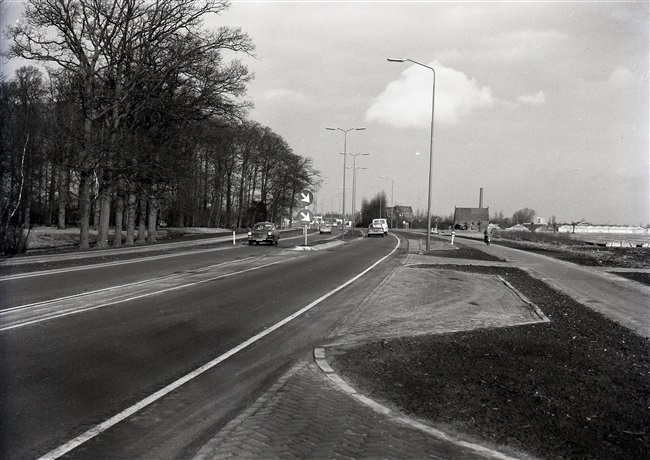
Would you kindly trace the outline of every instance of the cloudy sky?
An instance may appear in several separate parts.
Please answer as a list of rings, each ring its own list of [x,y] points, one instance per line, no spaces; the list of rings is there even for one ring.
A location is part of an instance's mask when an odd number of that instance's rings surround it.
[[[325,183],[317,193],[318,211],[338,210],[343,177],[344,132],[324,129],[365,127],[365,131],[350,131],[347,135],[347,153],[368,153],[355,159],[357,172],[357,205],[384,190],[396,203],[427,211],[433,71],[415,64],[387,62],[387,58],[407,58],[435,68],[435,85],[432,212],[449,216],[455,207],[478,207],[480,187],[484,189],[484,203],[493,215],[501,211],[507,216],[522,208],[533,208],[539,217],[555,216],[560,223],[585,219],[593,224],[649,224],[649,5],[647,1],[510,2],[356,1],[233,1],[226,14],[206,20],[206,27],[225,25],[241,27],[256,43],[256,58],[241,57],[255,75],[247,96],[255,105],[249,118],[269,127],[286,139],[296,154],[312,158]],[[13,13],[17,5],[3,4],[5,12]],[[352,187],[352,173],[349,169],[345,187]],[[347,210],[351,205],[351,190],[347,190]]]

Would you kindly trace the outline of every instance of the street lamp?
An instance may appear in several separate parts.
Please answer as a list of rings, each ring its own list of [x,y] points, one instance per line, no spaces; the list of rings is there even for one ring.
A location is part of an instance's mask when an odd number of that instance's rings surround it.
[[[347,147],[347,132],[354,130],[365,130],[365,127],[361,127],[345,129],[332,127],[326,127],[327,130],[338,130],[344,132],[344,150],[343,154],[344,158],[343,173],[343,195],[342,199],[343,203],[342,208],[342,219],[343,223],[341,239],[344,240],[345,230],[345,191],[346,169]]]
[[[353,156],[353,174],[352,203],[353,225],[354,229],[356,222],[356,173],[357,169],[368,169],[366,168],[356,167],[356,157],[361,155],[362,156],[370,156],[366,153],[359,153],[357,154],[348,154],[349,156]]]
[[[429,69],[433,72],[432,108],[430,138],[430,157],[429,180],[428,200],[427,223],[426,251],[430,251],[431,225],[431,215],[432,193],[433,156],[434,125],[435,90],[435,69],[431,67],[416,61],[405,58],[394,59],[396,58],[388,58],[388,62],[398,62],[402,63],[407,61]]]
[[[381,178],[387,179],[391,181],[391,229],[395,228],[394,227],[393,222],[394,211],[393,198],[394,184],[394,180],[389,177],[385,176],[378,176]]]

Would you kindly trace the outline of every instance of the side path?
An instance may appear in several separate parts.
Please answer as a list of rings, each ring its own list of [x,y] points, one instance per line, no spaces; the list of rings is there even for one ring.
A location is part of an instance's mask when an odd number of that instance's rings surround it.
[[[608,272],[602,268],[581,266],[542,255],[510,248],[494,244],[487,246],[481,242],[463,239],[462,244],[478,248],[487,253],[506,260],[530,273],[534,277],[540,279],[555,289],[568,295],[577,301],[607,316],[644,337],[650,337],[650,287]]]
[[[327,363],[327,347],[407,335],[465,330],[481,327],[498,327],[548,321],[543,314],[512,288],[493,276],[436,270],[426,266],[434,263],[457,264],[482,262],[417,255],[417,250],[408,255],[403,266],[396,268],[367,299],[362,302],[330,337],[331,343],[315,351],[315,359],[297,364],[249,408],[229,423],[196,453],[195,460],[221,459],[298,458],[387,458],[490,459],[531,458],[524,454],[505,447],[498,450],[456,438],[385,407],[358,393],[338,376]],[[448,249],[448,243],[439,242],[435,245],[440,249]]]

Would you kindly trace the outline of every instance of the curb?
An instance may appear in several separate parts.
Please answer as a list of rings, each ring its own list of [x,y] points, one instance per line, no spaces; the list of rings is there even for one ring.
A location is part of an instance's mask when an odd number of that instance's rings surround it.
[[[495,276],[511,290],[525,303],[532,308],[536,315],[545,322],[550,322],[550,320],[537,305],[532,302],[528,299],[509,282],[499,275]]]
[[[340,390],[368,407],[381,414],[387,415],[395,421],[421,431],[429,435],[444,441],[452,443],[460,447],[473,450],[479,454],[486,455],[499,460],[517,460],[517,459],[485,447],[472,443],[455,439],[443,432],[386,407],[367,397],[361,394],[354,388],[342,379],[330,365],[326,357],[326,347],[316,347],[313,352],[314,360],[320,369],[330,381],[336,385]]]

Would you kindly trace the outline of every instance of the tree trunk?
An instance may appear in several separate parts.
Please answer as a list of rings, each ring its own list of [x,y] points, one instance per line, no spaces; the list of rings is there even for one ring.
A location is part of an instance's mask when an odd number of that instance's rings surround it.
[[[158,210],[156,198],[152,194],[149,199],[149,208],[148,229],[148,233],[147,242],[151,243],[156,242],[156,234],[157,214]]]
[[[145,227],[147,207],[147,201],[145,192],[144,191],[140,193],[139,221],[138,226],[138,238],[137,243],[145,243],[146,239],[146,227]]]
[[[66,229],[66,213],[68,201],[69,187],[69,170],[64,166],[60,166],[59,173],[59,191],[58,202],[57,225],[57,229]]]
[[[128,189],[127,200],[126,223],[127,228],[126,235],[126,239],[125,244],[130,245],[134,244],[135,223],[136,217],[136,195],[133,184],[129,183]]]
[[[110,216],[112,196],[112,189],[109,179],[105,178],[101,187],[101,191],[98,198],[99,221],[97,247],[104,248],[108,246],[108,236],[110,225]]]
[[[100,220],[100,201],[97,187],[95,182],[93,182],[94,188],[93,186],[91,192],[92,196],[91,201],[91,214],[93,218],[92,221],[92,226],[93,230],[97,230],[99,226]]]
[[[123,224],[124,204],[124,181],[122,177],[117,180],[116,189],[115,221],[115,230],[114,237],[112,243],[113,247],[120,247],[122,244],[122,228]]]
[[[49,187],[47,204],[47,208],[46,225],[51,226],[53,222],[54,205],[57,185],[56,183],[57,175],[55,166],[51,165],[49,169],[50,173]]]
[[[90,209],[91,195],[91,179],[89,171],[82,171],[80,175],[79,192],[79,223],[80,229],[79,250],[89,250]]]

